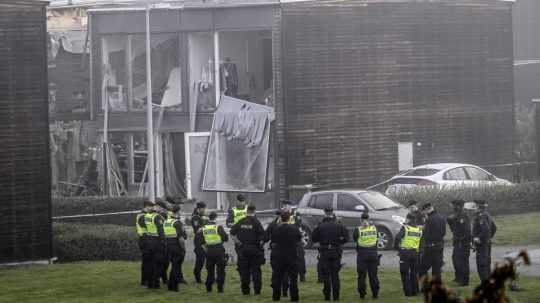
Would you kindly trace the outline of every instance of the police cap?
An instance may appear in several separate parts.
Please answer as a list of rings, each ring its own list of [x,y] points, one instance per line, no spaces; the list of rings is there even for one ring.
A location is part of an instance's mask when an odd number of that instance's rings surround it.
[[[215,220],[217,217],[217,213],[214,211],[213,211],[209,214],[208,218],[211,220]]]
[[[237,198],[238,201],[242,202],[246,200],[244,195],[242,194],[238,194],[236,198]]]
[[[205,202],[201,201],[196,203],[196,208],[200,209],[201,208],[206,208],[207,206]]]
[[[368,220],[369,218],[369,214],[367,212],[363,212],[361,215],[361,219],[364,220]]]
[[[143,202],[143,207],[153,207],[154,205],[154,203],[150,202],[152,201],[147,200]]]
[[[257,210],[256,209],[255,205],[251,204],[249,206],[248,204],[247,210],[248,212],[253,213]]]

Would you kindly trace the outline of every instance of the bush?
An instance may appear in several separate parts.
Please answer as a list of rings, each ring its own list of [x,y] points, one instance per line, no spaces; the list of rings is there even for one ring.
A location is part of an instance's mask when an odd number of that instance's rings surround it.
[[[134,227],[130,227],[115,225],[96,225],[65,223],[55,223],[53,226],[55,254],[58,258],[60,262],[87,261],[106,260],[136,260],[140,259],[140,251],[138,245],[138,237]]]
[[[68,198],[57,198],[52,200],[52,208],[53,216],[64,216],[84,214],[90,214],[129,211],[137,210],[141,209],[145,198],[141,197],[70,197]]]
[[[53,217],[109,213],[131,211],[136,211],[141,209],[145,198],[141,197],[72,197],[68,198],[53,199],[52,206]],[[63,218],[61,222],[100,224],[109,224],[134,225],[136,214],[119,214],[93,217]]]
[[[490,213],[494,215],[501,215],[513,213],[528,213],[534,211],[540,211],[540,183],[523,183],[510,186],[489,186],[474,188],[460,188],[440,189],[429,187],[415,189],[407,191],[403,191],[392,197],[403,204],[407,204],[408,200],[415,200],[420,203],[427,202],[432,202],[440,212],[447,214],[451,212],[451,206],[450,202],[455,199],[461,199],[467,202],[476,199],[488,200]]]

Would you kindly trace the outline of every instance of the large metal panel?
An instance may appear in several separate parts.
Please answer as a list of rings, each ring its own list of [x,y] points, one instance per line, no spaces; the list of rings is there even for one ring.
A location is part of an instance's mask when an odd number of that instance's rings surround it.
[[[288,184],[320,183],[329,187],[366,186],[398,172],[397,142],[403,140],[414,142],[414,165],[443,161],[470,162],[488,167],[493,165],[512,161],[513,116],[512,33],[511,6],[509,2],[489,1],[318,1],[283,5],[283,74],[286,121],[286,147]]]
[[[48,110],[45,3],[36,1],[10,1],[0,0],[0,141],[2,145],[0,149],[0,218],[0,263],[49,259],[51,255],[50,177],[48,137]]]

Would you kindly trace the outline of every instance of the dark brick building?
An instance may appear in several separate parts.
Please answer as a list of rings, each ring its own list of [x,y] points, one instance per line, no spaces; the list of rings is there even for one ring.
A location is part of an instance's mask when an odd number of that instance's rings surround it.
[[[0,172],[0,246],[0,263],[27,261],[46,260],[51,259],[51,228],[49,146],[47,88],[46,22],[45,15],[46,2],[36,1],[0,0]]]

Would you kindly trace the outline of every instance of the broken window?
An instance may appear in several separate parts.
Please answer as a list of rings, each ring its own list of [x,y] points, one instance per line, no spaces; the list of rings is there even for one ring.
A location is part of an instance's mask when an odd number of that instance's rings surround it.
[[[206,161],[203,184],[203,190],[228,191],[265,192],[266,188],[270,133],[270,125],[274,118],[273,108],[229,97],[223,95],[215,115]]]
[[[152,103],[166,106],[171,110],[180,111],[184,110],[182,87],[184,86],[183,77],[182,54],[181,39],[179,34],[153,34],[151,37],[151,51]],[[147,97],[146,74],[146,35],[134,35],[131,40],[132,58],[132,82],[133,89],[131,105],[133,110],[144,110],[146,107]]]
[[[111,35],[102,37],[102,85],[101,89],[102,95],[102,108],[104,108],[108,101],[109,110],[113,112],[120,112],[127,111],[128,108],[127,103],[128,75],[127,70],[127,50],[126,35]]]

